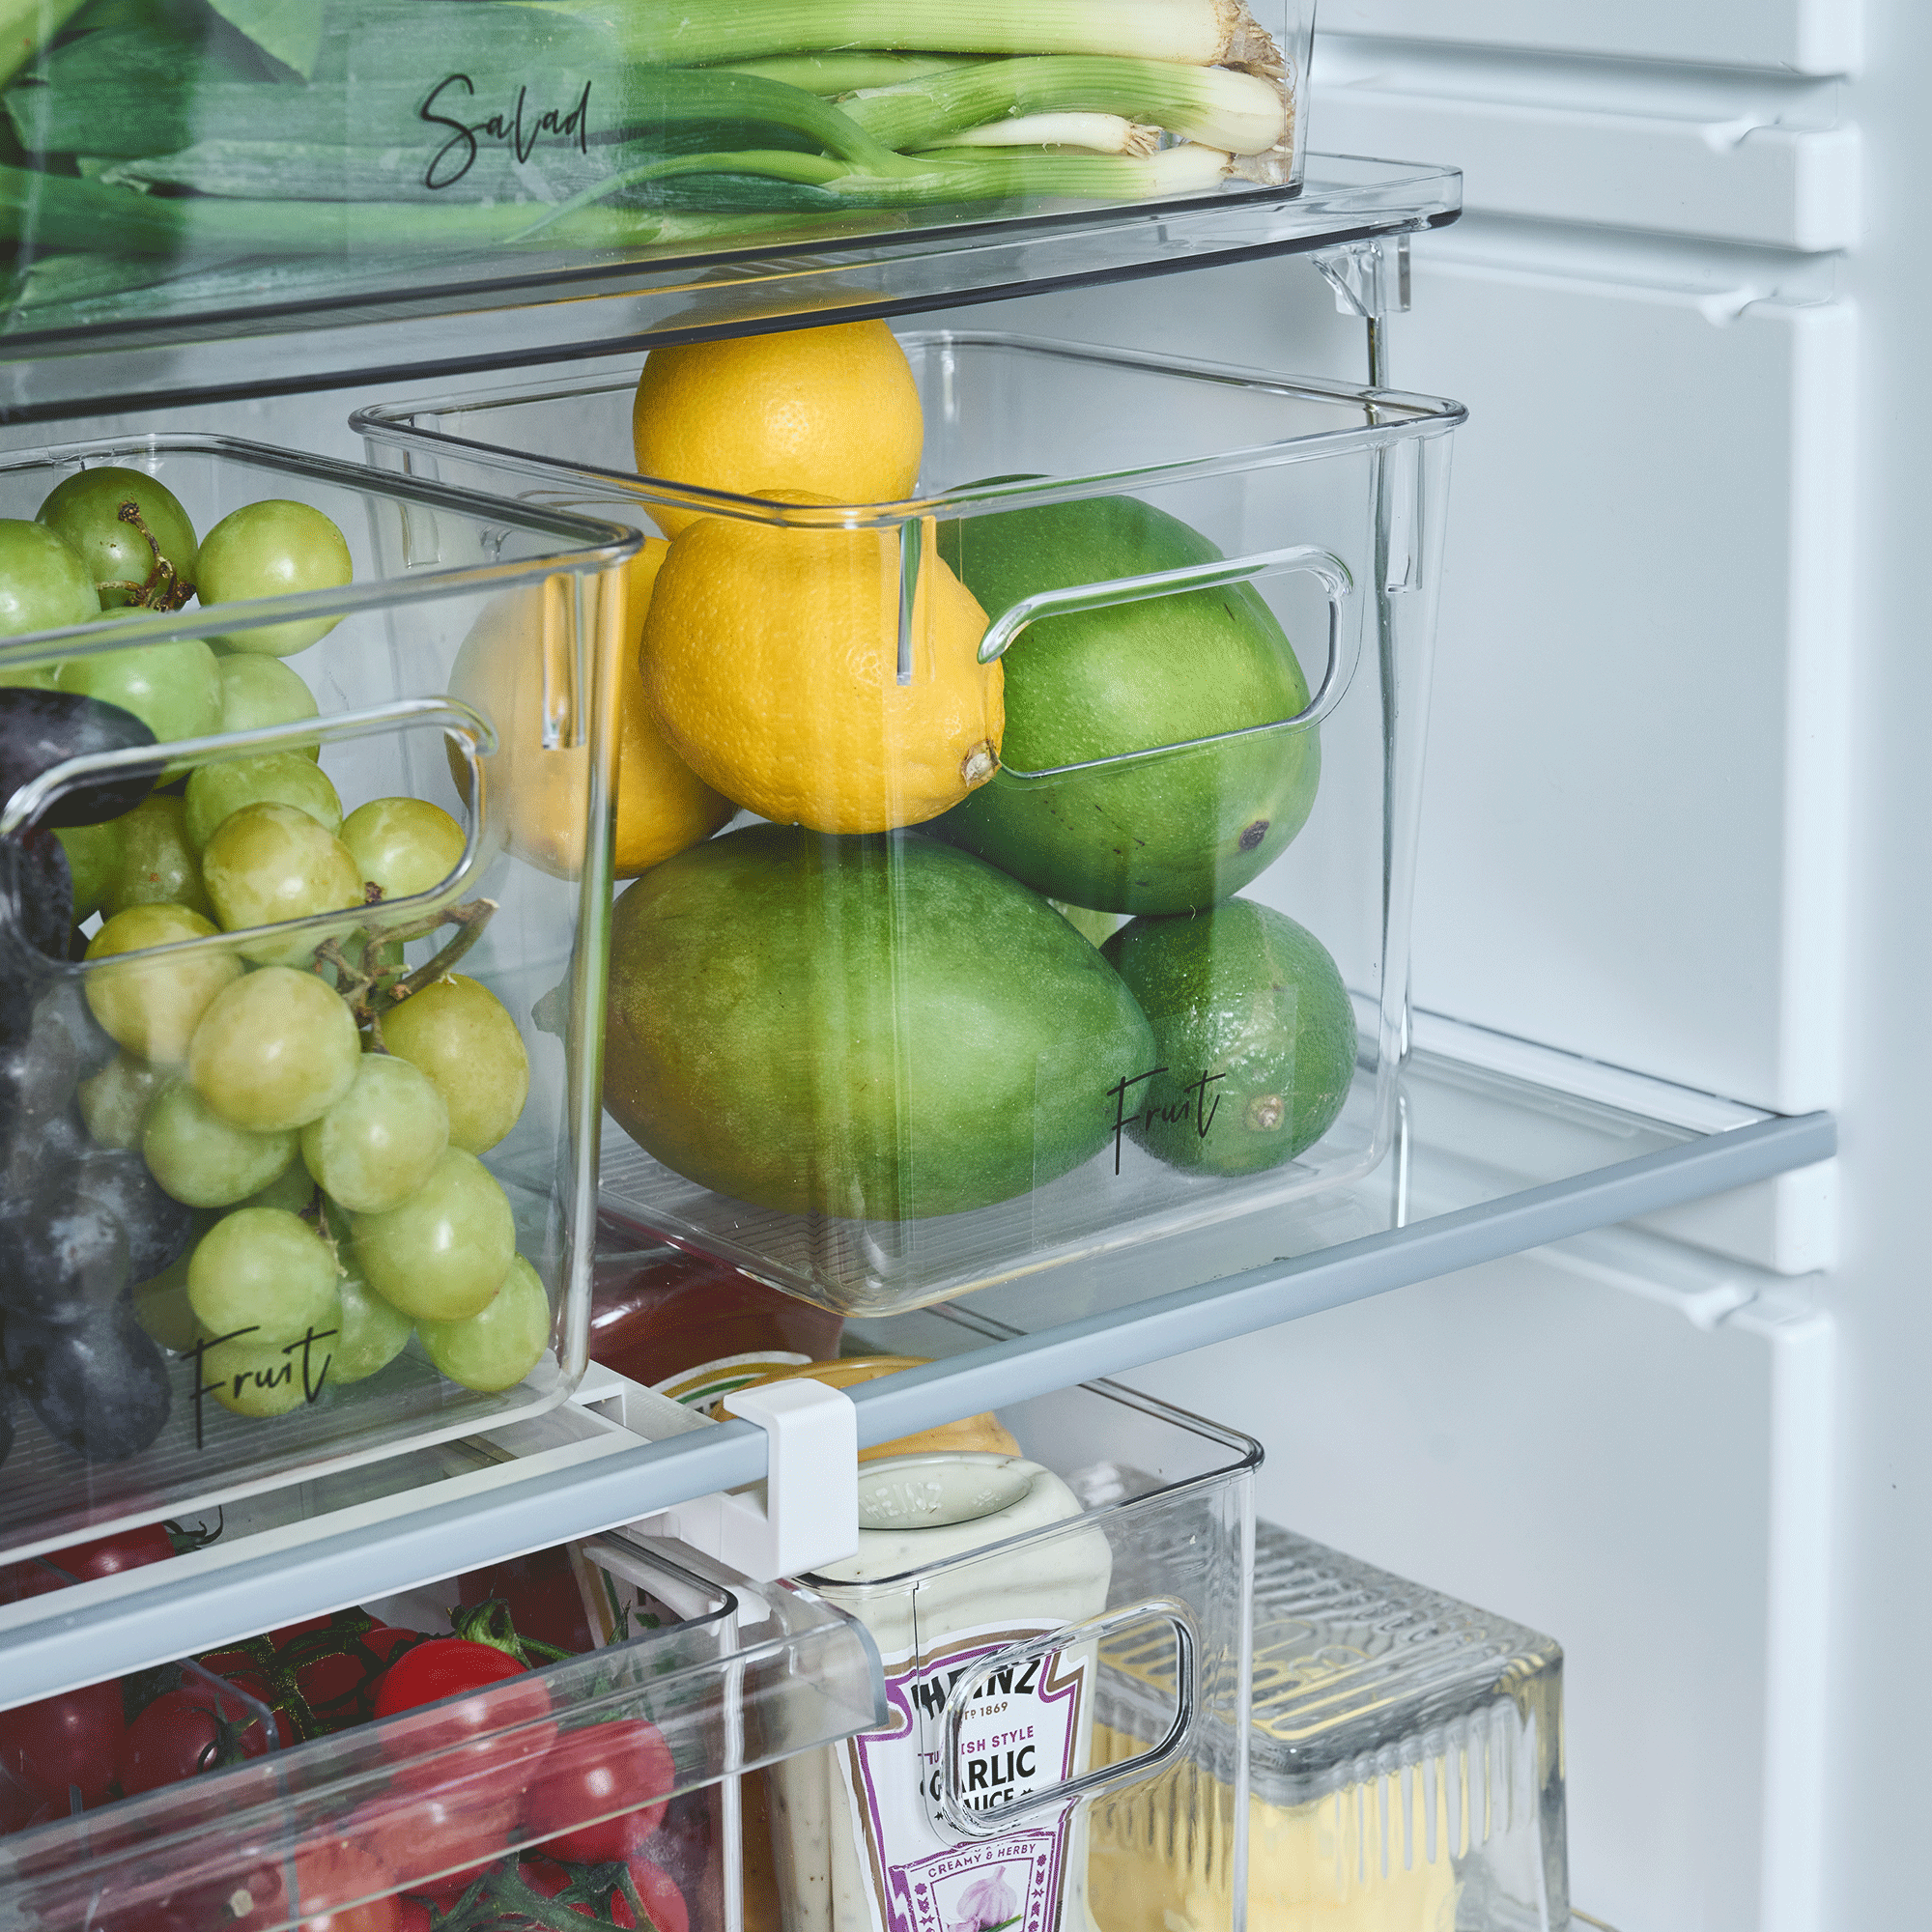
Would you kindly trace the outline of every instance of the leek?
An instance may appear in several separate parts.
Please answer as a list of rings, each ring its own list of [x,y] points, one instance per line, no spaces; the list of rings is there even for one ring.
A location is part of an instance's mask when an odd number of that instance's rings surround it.
[[[1237,155],[1264,154],[1281,143],[1289,127],[1287,103],[1281,87],[1249,73],[1180,66],[1157,60],[1062,57],[999,60],[909,80],[848,98],[839,103],[851,119],[894,150],[932,145],[943,136],[1010,116],[1075,111],[1115,113]]]
[[[1197,65],[1229,64],[1278,74],[1282,70],[1280,51],[1239,0],[1034,0],[1020,7],[1006,0],[513,0],[515,4],[549,19],[595,19],[611,27],[625,60],[672,64],[741,61],[769,55],[867,48],[984,53],[1114,53]]]
[[[1100,113],[1056,113],[1019,116],[950,134],[929,144],[931,149],[977,148],[1073,148],[1104,154],[1149,155],[1158,148],[1161,129],[1135,124],[1119,115]]]

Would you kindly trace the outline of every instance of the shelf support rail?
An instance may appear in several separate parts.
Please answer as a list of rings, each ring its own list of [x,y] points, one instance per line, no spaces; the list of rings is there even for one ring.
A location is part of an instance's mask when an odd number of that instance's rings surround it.
[[[1407,312],[1410,307],[1410,236],[1406,233],[1366,237],[1312,252],[1311,259],[1334,291],[1338,312],[1361,318],[1366,323],[1369,383],[1375,388],[1389,387],[1388,349],[1383,322],[1388,315]]]

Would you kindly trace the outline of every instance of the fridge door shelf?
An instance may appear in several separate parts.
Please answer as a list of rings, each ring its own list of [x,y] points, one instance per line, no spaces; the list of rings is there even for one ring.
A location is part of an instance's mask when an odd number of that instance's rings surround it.
[[[1830,1114],[1778,1118],[1548,1053],[1535,1054],[1542,1081],[1474,1064],[1485,1040],[1435,1022],[1428,1037],[1464,1053],[1415,1052],[1405,1074],[1404,1135],[1393,1161],[1352,1188],[1289,1211],[1221,1224],[1186,1249],[1120,1257],[1045,1290],[1025,1280],[953,1307],[850,1325],[859,1345],[935,1358],[851,1389],[863,1448],[1359,1299],[1750,1184],[1831,1158],[1836,1130]],[[571,1538],[583,1536],[765,1477],[765,1433],[746,1420],[714,1426],[593,1366],[573,1405],[484,1436],[256,1497],[270,1528],[153,1567],[0,1608],[0,1707]],[[97,1521],[76,1534],[99,1537],[117,1525]]]
[[[629,256],[536,256],[504,274],[488,259],[436,273],[358,271],[337,262],[316,286],[295,289],[262,267],[172,276],[156,287],[40,311],[16,307],[0,351],[0,417],[20,422],[528,366],[688,340],[926,310],[1270,256],[1348,249],[1445,225],[1461,213],[1461,172],[1428,164],[1312,155],[1300,188],[1242,185],[1219,193],[1109,207],[1076,206],[934,225]]]

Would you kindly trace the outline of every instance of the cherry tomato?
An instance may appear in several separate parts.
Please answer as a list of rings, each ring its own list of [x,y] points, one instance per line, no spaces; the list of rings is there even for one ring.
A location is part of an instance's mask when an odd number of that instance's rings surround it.
[[[648,1859],[635,1855],[624,1863],[643,1908],[647,1924],[657,1932],[689,1932],[689,1913],[681,1891],[668,1874]],[[519,1877],[543,1897],[554,1897],[572,1884],[588,1884],[588,1874],[582,1869],[573,1869],[543,1857],[525,1857],[518,1868]],[[621,1887],[613,1887],[607,1896],[598,1891],[605,1910],[585,1899],[567,1901],[567,1909],[588,1918],[609,1917],[609,1921],[621,1928],[633,1928],[639,1922]]]
[[[119,1780],[124,1796],[151,1790],[249,1757],[262,1756],[270,1747],[265,1723],[242,1695],[204,1685],[194,1685],[161,1695],[147,1706],[128,1729],[119,1754]]]
[[[295,1856],[296,1903],[301,1932],[398,1932],[403,1920],[402,1902],[395,1896],[393,1872],[373,1850],[337,1839],[298,1850]]]
[[[469,1607],[498,1598],[507,1604],[518,1634],[574,1653],[584,1653],[596,1645],[567,1549],[554,1548],[466,1574],[459,1578],[459,1602]]]
[[[332,1621],[330,1615],[321,1615],[269,1632],[269,1641],[275,1652],[280,1652],[297,1638],[311,1633],[330,1629]]]
[[[629,1858],[664,1819],[675,1775],[671,1753],[656,1726],[640,1719],[598,1722],[562,1732],[536,1772],[523,1802],[522,1820],[549,1857],[572,1862],[602,1862]],[[614,1807],[641,1797],[657,1801],[619,1812]]]
[[[70,1691],[0,1714],[0,1765],[19,1781],[45,1797],[66,1800],[70,1786],[78,1786],[85,1805],[100,1803],[113,1781],[126,1726],[119,1684],[111,1681]]]
[[[379,1721],[432,1705],[421,1717],[388,1724],[382,1744],[399,1789],[446,1791],[471,1804],[513,1799],[526,1786],[556,1736],[548,1689],[502,1650],[456,1638],[436,1638],[408,1649],[383,1675],[372,1712]]]
[[[345,1823],[343,1831],[397,1874],[410,1895],[429,1899],[443,1911],[455,1903],[480,1874],[505,1856],[516,1815],[513,1804],[449,1801],[441,1796],[395,1793],[357,1809]],[[417,1874],[441,1874],[421,1879]]]
[[[0,1567],[0,1602],[14,1602],[65,1588],[71,1582],[94,1580],[173,1557],[176,1552],[166,1530],[156,1522],[95,1541],[70,1546],[38,1558]]]
[[[425,1899],[406,1897],[400,1900],[401,1914],[399,1932],[431,1932],[433,1922],[431,1905]]]
[[[64,1808],[53,1800],[11,1778],[0,1778],[0,1834],[9,1834],[50,1820],[62,1814]]]

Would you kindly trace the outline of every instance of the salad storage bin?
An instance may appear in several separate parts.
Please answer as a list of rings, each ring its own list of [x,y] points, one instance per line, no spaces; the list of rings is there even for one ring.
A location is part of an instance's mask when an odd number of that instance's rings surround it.
[[[773,1876],[765,1889],[749,1884],[761,1853],[748,1845],[748,1897],[770,1899],[755,1932],[929,1932],[1022,1925],[1029,1932],[1117,1932],[1089,1865],[1111,1810],[1148,1804],[1188,1770],[1186,1814],[1172,1817],[1176,1839],[1239,1861],[1246,1824],[1243,1765],[1226,1749],[1247,1702],[1253,1473],[1262,1453],[1254,1441],[1114,1385],[1093,1385],[1001,1409],[1006,1443],[868,1460],[860,1470],[861,1550],[799,1583],[866,1626],[885,1669],[884,1720],[829,1748],[788,1757],[765,1775]],[[1239,1932],[1240,1905],[1225,1900],[1219,1917],[1194,1920],[1200,1932]]]
[[[1406,1025],[1410,889],[1450,438],[1465,412],[1453,402],[986,333],[902,336],[924,435],[917,492],[903,501],[847,506],[728,496],[633,471],[632,383],[601,375],[362,411],[354,419],[389,473],[456,482],[664,531],[641,660],[655,715],[719,753],[706,776],[748,813],[718,838],[648,873],[618,901],[606,1062],[606,1208],[841,1314],[886,1314],[1122,1249],[1163,1243],[1178,1266],[1229,1217],[1265,1213],[1365,1174],[1390,1147]],[[849,660],[873,681],[854,711],[813,700],[816,680]],[[867,730],[895,749],[875,771],[852,746]],[[687,709],[691,679],[706,680],[707,712]]]
[[[754,6],[724,14],[648,0],[619,9],[575,8],[534,20],[511,0],[479,0],[451,11],[381,0],[235,13],[203,0],[134,14],[98,2],[25,24],[10,49],[3,104],[16,157],[3,185],[18,231],[37,238],[11,277],[14,328],[54,331],[253,310],[272,321],[290,308],[426,296],[475,307],[507,286],[554,296],[614,286],[623,270],[905,240],[909,232],[1035,227],[1046,237],[1100,211],[1154,200],[1187,213],[1246,198],[1271,211],[1302,184],[1312,0],[1075,7],[1058,20],[973,21],[938,0],[894,0],[843,12]]]
[[[170,435],[60,446],[0,459],[0,514],[29,520],[57,486],[105,506],[107,530],[186,516],[193,528],[167,538],[201,577],[206,602],[185,602],[188,569],[153,565],[155,608],[0,640],[0,724],[13,759],[34,707],[99,699],[156,747],[48,739],[22,768],[41,772],[0,804],[0,852],[13,869],[1,980],[8,1039],[4,1314],[0,1550],[16,1555],[461,1434],[562,1401],[585,1362],[599,1124],[593,1094],[610,884],[614,688],[634,535],[613,526],[207,435]],[[519,745],[524,782],[545,785],[543,845],[506,848],[511,785],[483,783],[480,760]],[[304,540],[321,587],[247,600],[258,565],[298,570]],[[75,895],[47,925],[48,866]]]
[[[351,1926],[373,1932],[428,1924],[431,1909],[467,1927],[526,1927],[547,1912],[666,1932],[734,1932],[739,1923],[740,1775],[784,1752],[815,1747],[877,1719],[877,1656],[861,1629],[806,1595],[779,1588],[750,1594],[702,1559],[620,1531],[481,1571],[53,1700],[83,1718],[66,1730],[73,1749],[50,1772],[43,1710],[0,1712],[1,1913],[24,1932],[87,1928]],[[457,1628],[551,1648],[558,1660],[520,1669],[498,1648],[445,1641]],[[386,1706],[447,1683],[449,1695],[405,1709]],[[61,1774],[77,1781],[56,1800],[47,1787]]]
[[[1398,1925],[1435,1932],[1567,1932],[1573,1922],[1568,1887],[1559,1647],[1551,1639],[1264,1522],[1257,1524],[1247,1875],[1249,1924],[1259,1932],[1329,1932]],[[1197,1803],[1184,1766],[1178,1791],[1103,1810],[1095,1827],[1094,1873],[1108,1932],[1156,1932],[1222,1911],[1240,1868],[1207,1842],[1183,1843],[1168,1806]]]

